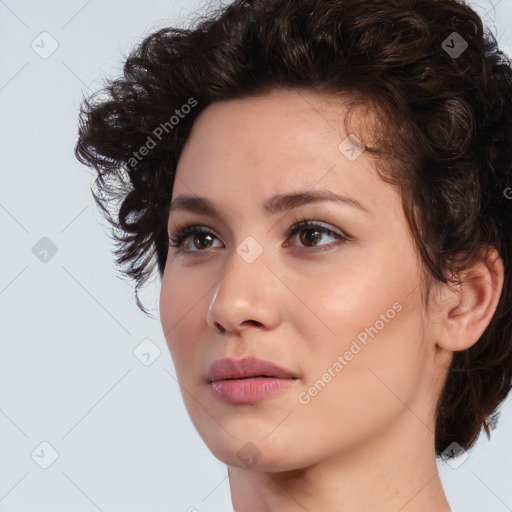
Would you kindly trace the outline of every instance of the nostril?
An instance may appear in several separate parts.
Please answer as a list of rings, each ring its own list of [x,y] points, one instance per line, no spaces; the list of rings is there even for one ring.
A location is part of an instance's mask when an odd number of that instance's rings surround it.
[[[215,322],[215,326],[219,331],[222,334],[227,330],[225,329],[217,322]]]
[[[245,323],[243,324],[248,323],[252,325],[254,325],[258,327],[260,327],[263,325],[259,322],[254,320],[248,320],[244,322]]]

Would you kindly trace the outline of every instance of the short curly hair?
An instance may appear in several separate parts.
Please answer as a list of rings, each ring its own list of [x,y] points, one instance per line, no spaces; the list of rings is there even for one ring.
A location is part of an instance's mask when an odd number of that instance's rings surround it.
[[[489,438],[498,407],[511,389],[512,369],[512,72],[511,59],[501,52],[494,37],[473,9],[458,0],[237,0],[197,19],[190,28],[165,28],[150,35],[126,58],[123,77],[107,81],[105,88],[82,103],[76,155],[81,162],[97,170],[94,198],[113,226],[117,266],[136,282],[136,292],[157,267],[162,276],[168,251],[167,219],[177,164],[195,119],[208,105],[218,101],[259,95],[277,89],[306,90],[351,98],[350,106],[365,105],[377,114],[381,127],[377,144],[366,149],[390,164],[378,171],[383,179],[400,187],[404,212],[428,279],[451,284],[491,247],[497,249],[505,268],[504,284],[496,313],[480,339],[472,347],[454,354],[436,410],[435,446],[438,457],[455,441],[465,450],[473,446],[483,428]]]

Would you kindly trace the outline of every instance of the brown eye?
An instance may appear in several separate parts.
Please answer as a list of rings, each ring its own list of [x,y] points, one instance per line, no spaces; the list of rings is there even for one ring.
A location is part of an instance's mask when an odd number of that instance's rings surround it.
[[[201,250],[206,249],[209,244],[211,244],[212,240],[213,237],[209,234],[203,233],[198,233],[193,236],[192,241],[193,239],[193,244],[196,248]]]
[[[312,249],[308,252],[329,250],[341,244],[350,240],[350,237],[334,231],[319,223],[306,220],[291,227],[287,235],[287,239],[298,236],[298,242],[292,244],[307,249]],[[192,225],[184,227],[169,235],[169,246],[176,248],[178,252],[199,255],[197,254],[207,253],[214,241],[218,239],[209,229],[203,226]],[[337,241],[336,243],[324,244],[319,243],[326,237],[330,237]],[[189,240],[193,240],[190,245]]]
[[[305,249],[309,248],[313,251],[317,248],[317,250],[322,251],[327,250],[350,240],[348,236],[336,232],[319,223],[305,220],[305,221],[294,225],[288,232],[288,237],[292,237],[292,240],[298,237],[298,242],[291,245],[302,245]],[[338,241],[336,243],[332,244],[320,244],[322,238],[330,237]]]
[[[211,231],[205,227],[201,226],[187,226],[170,235],[169,236],[169,246],[178,249],[178,252],[191,253],[199,254],[206,251],[217,237],[211,233]],[[189,245],[185,248],[185,244],[189,241],[189,237],[192,241],[192,246]]]
[[[304,229],[299,232],[301,233],[300,238],[301,241],[304,245],[309,246],[310,242],[316,245],[322,238],[322,232],[316,229]],[[315,234],[312,237],[311,234]]]

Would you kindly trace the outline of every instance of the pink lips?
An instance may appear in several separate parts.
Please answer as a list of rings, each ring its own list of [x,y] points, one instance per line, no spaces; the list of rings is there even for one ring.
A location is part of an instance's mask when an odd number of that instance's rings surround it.
[[[294,373],[268,361],[251,357],[248,357],[240,360],[236,360],[227,358],[215,361],[210,367],[206,376],[212,391],[221,401],[232,404],[239,403],[248,403],[255,402],[287,388],[292,385],[298,378]]]

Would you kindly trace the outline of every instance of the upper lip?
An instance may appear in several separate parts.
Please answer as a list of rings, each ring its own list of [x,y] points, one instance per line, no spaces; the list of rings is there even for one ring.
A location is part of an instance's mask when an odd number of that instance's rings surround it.
[[[252,357],[245,358],[236,360],[237,359],[226,358],[215,361],[209,368],[206,377],[209,382],[227,379],[235,379],[253,377],[295,378],[298,377],[291,371],[283,368],[269,361],[264,360]]]

